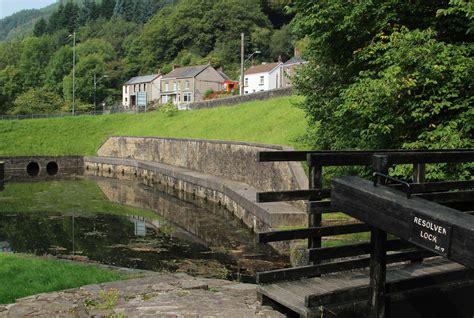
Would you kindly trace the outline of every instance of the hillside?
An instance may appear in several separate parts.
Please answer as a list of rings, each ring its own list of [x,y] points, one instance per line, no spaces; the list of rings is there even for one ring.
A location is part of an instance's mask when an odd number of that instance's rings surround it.
[[[126,114],[95,116],[82,116],[74,118],[60,118],[13,121],[0,121],[0,134],[2,138],[0,145],[0,156],[29,155],[94,155],[99,146],[110,136],[116,135],[135,136],[150,136],[215,139],[266,143],[275,144],[288,144],[298,148],[304,147],[297,140],[306,133],[307,125],[303,111],[293,105],[301,99],[297,97],[284,97],[276,99],[247,103],[232,107],[225,107],[205,110],[187,111],[180,112],[173,116],[157,112],[142,114]]]
[[[32,33],[35,23],[42,17],[47,18],[58,8],[58,3],[55,3],[41,9],[34,9],[22,10],[9,16],[0,19],[0,41],[11,40],[16,38],[20,38],[24,36]]]

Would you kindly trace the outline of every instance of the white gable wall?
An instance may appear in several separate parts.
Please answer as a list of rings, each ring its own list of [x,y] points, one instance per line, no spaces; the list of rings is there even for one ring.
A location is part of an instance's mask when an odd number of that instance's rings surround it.
[[[248,79],[248,85],[245,86],[244,93],[247,94],[275,89],[281,87],[281,79],[280,70],[281,64],[269,72],[255,73],[256,74],[245,75],[245,79]],[[261,77],[263,77],[263,84],[261,78]]]

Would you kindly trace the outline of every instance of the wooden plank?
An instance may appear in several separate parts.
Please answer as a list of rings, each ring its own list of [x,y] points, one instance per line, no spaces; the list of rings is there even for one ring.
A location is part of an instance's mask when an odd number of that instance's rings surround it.
[[[355,177],[342,177],[333,180],[332,205],[350,215],[356,218],[424,248],[428,248],[438,254],[469,267],[474,267],[474,219],[471,215],[416,197],[408,199],[398,191],[385,187],[374,187],[371,182]],[[448,246],[448,250],[441,250],[443,247],[433,241],[420,241],[419,233],[428,233],[428,229],[416,232],[420,225],[415,223],[415,217],[433,221],[426,222],[436,225],[447,233],[441,233],[435,238],[441,241],[445,236]]]
[[[333,151],[329,150],[317,151],[263,151],[259,152],[257,158],[259,162],[266,162],[289,161],[306,161],[309,154],[321,154],[344,155],[361,155],[365,156],[370,157],[375,154],[392,154],[396,153],[407,154],[428,153],[439,152],[439,150],[411,150],[389,149],[384,149],[384,150],[352,151]],[[450,153],[462,152],[461,153],[469,152],[472,150],[460,149],[449,150]],[[367,165],[371,165],[370,159],[367,164]]]
[[[370,258],[366,257],[322,264],[280,269],[270,271],[262,272],[256,274],[256,280],[258,284],[264,284],[282,281],[299,279],[305,277],[307,278],[319,276],[323,274],[333,273],[357,269],[368,267],[370,263]],[[432,252],[426,251],[409,251],[390,254],[387,255],[387,263],[397,263],[412,260],[421,256],[426,257],[434,256]]]
[[[467,162],[474,161],[474,150],[464,150],[462,151],[434,151],[412,152],[375,152],[371,154],[362,152],[349,154],[345,153],[315,153],[307,154],[310,158],[308,162],[309,165],[313,165],[318,164],[324,166],[342,166],[365,165],[372,165],[372,155],[381,155],[383,154],[388,156],[390,164],[401,164],[436,163],[444,163]]]
[[[341,246],[329,247],[316,248],[308,249],[308,255],[311,260],[325,260],[338,258],[347,257],[370,254],[371,248],[370,243],[358,243],[354,244],[349,244]],[[415,246],[411,243],[398,239],[392,239],[387,241],[387,251],[393,251],[403,249],[413,248]]]
[[[474,279],[474,271],[461,268],[453,270],[440,272],[435,270],[429,274],[421,274],[420,276],[393,280],[387,282],[385,288],[388,296],[396,293],[400,293],[416,289],[418,289],[449,283]],[[307,295],[305,298],[305,306],[309,307],[313,307],[329,305],[333,305],[350,302],[355,302],[369,299],[371,287],[366,285],[349,288],[343,288],[333,292],[324,294],[319,294]]]
[[[331,201],[329,200],[326,200],[322,201],[309,201],[307,207],[308,213],[310,214],[314,213],[323,214],[330,213],[334,213],[341,212],[334,209],[331,205]]]
[[[369,317],[374,318],[381,318],[385,317],[385,312],[386,308],[385,303],[386,299],[385,297],[386,293],[385,289],[386,279],[386,268],[387,260],[386,249],[387,233],[377,228],[373,228],[371,232],[371,241],[372,251],[370,255],[370,280]]]
[[[256,199],[258,203],[275,202],[287,201],[304,200],[315,201],[330,197],[330,189],[310,189],[308,190],[298,190],[284,191],[262,192],[258,192]]]
[[[278,231],[257,233],[257,243],[264,243],[298,239],[306,239],[312,237],[332,236],[346,234],[365,232],[369,231],[371,229],[366,224],[360,223],[353,224],[317,227]]]

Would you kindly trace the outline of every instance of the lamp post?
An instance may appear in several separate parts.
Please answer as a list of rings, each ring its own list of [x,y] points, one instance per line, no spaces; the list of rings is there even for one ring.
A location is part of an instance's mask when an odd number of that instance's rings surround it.
[[[93,85],[94,83],[94,110],[97,111],[96,96],[96,91],[97,85],[103,78],[107,78],[109,76],[105,75],[104,75],[98,79],[97,80],[96,72],[94,69]]]
[[[245,91],[244,89],[245,84],[244,77],[244,72],[245,62],[246,62],[256,54],[260,54],[262,52],[257,50],[252,53],[245,59],[244,55],[245,53],[244,47],[245,43],[245,37],[244,33],[241,33],[241,60],[240,79],[240,95],[244,95]]]
[[[76,55],[76,32],[73,32],[73,34],[71,34],[66,38],[73,38],[73,82],[72,97],[73,101],[72,110],[72,114],[74,117],[75,113],[75,73]]]

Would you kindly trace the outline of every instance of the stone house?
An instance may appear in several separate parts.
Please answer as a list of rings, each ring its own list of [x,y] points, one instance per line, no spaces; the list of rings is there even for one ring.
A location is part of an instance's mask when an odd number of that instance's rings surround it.
[[[310,63],[309,62],[303,59],[297,54],[294,54],[296,55],[286,62],[281,66],[282,76],[281,75],[282,81],[282,86],[280,87],[288,87],[292,86],[292,79],[296,74],[299,68],[300,68],[306,64]]]
[[[266,64],[255,65],[246,70],[244,74],[244,93],[249,94],[257,92],[270,90],[280,88],[282,87],[281,72],[281,66],[283,63],[279,62]]]
[[[180,108],[185,109],[187,104],[197,101],[202,101],[207,90],[219,91],[223,89],[223,82],[229,78],[220,71],[214,69],[211,65],[207,64],[208,65],[203,65],[175,68],[169,73],[163,76],[161,80],[161,103],[166,103],[171,101]]]
[[[146,93],[146,100],[147,104],[152,101],[159,100],[161,96],[160,85],[160,81],[162,77],[160,74],[151,74],[153,75],[140,76],[132,78],[123,85],[123,90],[122,105],[126,108],[136,109],[137,103],[137,96],[141,93]]]

